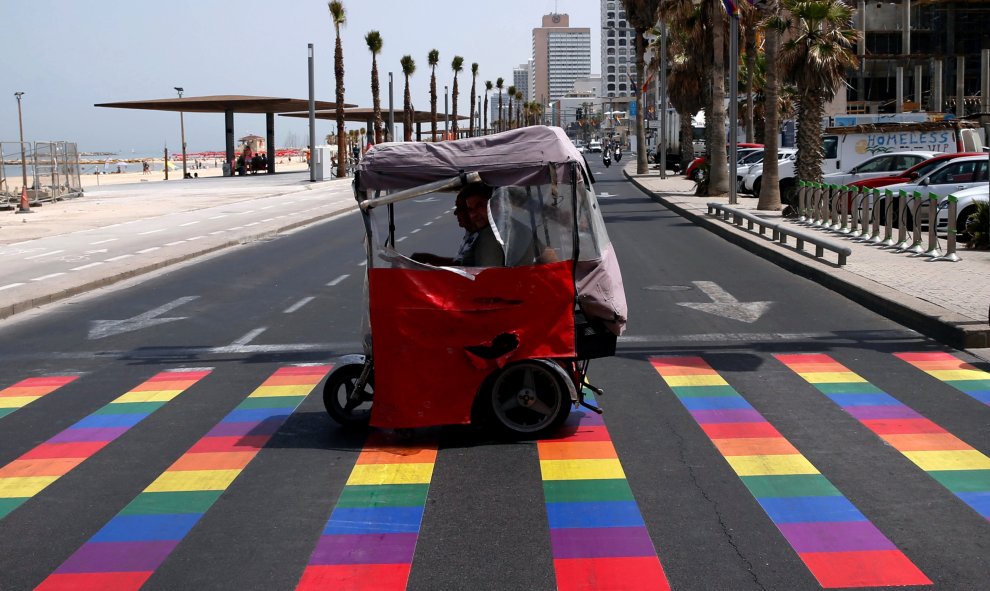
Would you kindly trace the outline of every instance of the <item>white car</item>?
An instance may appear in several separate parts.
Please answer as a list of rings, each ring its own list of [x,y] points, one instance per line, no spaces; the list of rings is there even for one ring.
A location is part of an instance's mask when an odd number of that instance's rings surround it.
[[[741,192],[759,195],[762,178],[763,167],[762,163],[758,164],[750,165],[748,171],[743,175],[738,188]],[[797,150],[793,148],[780,148],[778,151],[778,167],[791,163],[792,165],[796,154]]]
[[[597,140],[592,140],[588,146],[588,151],[593,153],[596,152],[602,152],[603,148],[601,142]]]
[[[884,176],[889,176],[894,173],[904,171],[919,163],[941,154],[941,152],[919,151],[905,151],[880,154],[873,157],[847,171],[832,173],[824,175],[823,180],[826,184],[832,184],[844,186],[856,181]]]
[[[958,235],[964,233],[967,218],[976,211],[977,203],[981,202],[986,203],[990,202],[990,184],[983,181],[980,185],[950,194],[956,197],[957,201],[956,214],[957,218],[956,225]],[[940,201],[940,207],[936,219],[936,229],[941,234],[945,234],[948,226],[948,215],[947,198]]]
[[[949,194],[958,194],[963,191],[975,187],[987,187],[990,173],[990,154],[986,155],[965,157],[951,160],[925,175],[909,183],[894,184],[884,187],[883,191],[890,190],[896,197],[902,189],[909,195],[916,192],[920,193],[923,199],[928,199],[931,194],[937,195],[942,202]],[[922,229],[927,229],[927,207],[920,207],[918,211],[918,216]]]

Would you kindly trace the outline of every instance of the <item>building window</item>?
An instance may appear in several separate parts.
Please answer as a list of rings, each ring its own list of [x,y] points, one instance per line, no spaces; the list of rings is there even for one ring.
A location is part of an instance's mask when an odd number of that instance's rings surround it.
[[[614,57],[608,57],[607,59],[607,63],[609,64],[613,64],[617,62],[616,61]]]
[[[616,37],[615,36],[615,31],[613,30],[608,30],[607,35],[607,37],[612,38]]]
[[[608,39],[607,42],[608,47],[614,47],[615,45],[615,40],[613,39]],[[622,44],[626,43],[624,42],[626,41],[622,40]]]
[[[627,40],[623,38],[621,39],[619,39],[619,46],[626,46],[627,44]],[[611,39],[608,43],[612,43]]]
[[[616,89],[616,85],[612,83],[611,83],[607,85],[607,89],[610,93],[614,93]]]
[[[619,84],[619,86],[618,90],[621,92],[626,92],[627,90],[627,88],[626,84],[622,83],[623,84]]]
[[[614,74],[616,70],[615,66],[608,66],[607,69],[607,73],[610,74]],[[619,69],[623,69],[625,68],[621,68]]]
[[[615,75],[613,74],[611,74],[607,76],[607,82],[614,83],[616,79]],[[614,87],[614,84],[610,85]]]

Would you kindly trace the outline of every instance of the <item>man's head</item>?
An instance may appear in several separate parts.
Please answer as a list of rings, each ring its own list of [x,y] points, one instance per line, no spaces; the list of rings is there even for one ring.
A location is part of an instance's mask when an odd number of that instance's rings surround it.
[[[475,183],[466,186],[458,193],[455,208],[455,215],[460,225],[470,232],[476,232],[488,225],[487,212],[487,204],[492,195],[492,188],[481,183]]]

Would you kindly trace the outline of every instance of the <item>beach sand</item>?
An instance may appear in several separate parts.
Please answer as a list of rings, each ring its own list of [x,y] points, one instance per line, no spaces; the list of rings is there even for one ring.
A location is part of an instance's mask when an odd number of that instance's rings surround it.
[[[165,180],[164,172],[160,170],[150,172],[146,174],[140,171],[141,163],[130,164],[129,169],[136,169],[132,172],[100,174],[80,174],[80,180],[84,189],[110,185],[144,182],[160,182]],[[190,174],[198,174],[200,178],[222,176],[222,167],[212,167],[214,159],[203,160],[204,166],[209,165],[209,167],[197,169],[191,159],[186,171]],[[296,157],[290,160],[286,159],[276,163],[276,172],[296,172],[308,169],[304,158]],[[175,162],[175,168],[169,171],[169,179],[182,179],[182,167],[181,162]],[[154,168],[160,168],[162,164],[162,159],[149,159]],[[92,170],[94,164],[84,164],[80,166],[84,170]],[[15,185],[20,186],[19,178]],[[111,169],[115,171],[115,166],[111,165]]]

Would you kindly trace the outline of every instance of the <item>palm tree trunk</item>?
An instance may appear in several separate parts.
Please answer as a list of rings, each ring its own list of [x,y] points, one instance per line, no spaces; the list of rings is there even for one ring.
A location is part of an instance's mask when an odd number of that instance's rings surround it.
[[[412,107],[408,74],[405,77],[404,104],[403,122],[404,134],[404,141],[408,142],[412,141]]]
[[[506,118],[508,123],[507,128],[511,129],[512,125],[513,114],[512,109],[512,97],[510,94],[508,102],[508,109]]]
[[[500,89],[499,93],[498,110],[498,120],[497,131],[503,131],[502,118],[502,94]]]
[[[713,60],[712,65],[712,104],[710,120],[706,121],[713,131],[712,137],[713,143],[710,147],[711,158],[709,162],[710,169],[709,194],[714,195],[728,193],[729,185],[725,125],[726,121],[725,106],[725,30],[721,0],[711,0],[712,8]]]
[[[433,67],[431,75],[430,92],[431,116],[431,140],[436,143],[437,140],[437,95],[435,71],[435,67]]]
[[[779,72],[777,63],[780,40],[780,33],[773,27],[766,27],[764,48],[766,61],[766,76],[764,96],[765,130],[763,141],[765,147],[761,187],[758,197],[758,210],[778,211],[782,208],[779,184],[778,160],[777,156],[779,145]]]
[[[344,69],[341,38],[340,37],[339,24],[335,24],[336,31],[335,56],[335,94],[336,106],[337,148],[338,157],[337,178],[343,178],[346,173],[346,151],[344,100],[345,95],[344,78]]]
[[[382,143],[382,129],[383,125],[380,98],[380,84],[377,65],[376,55],[373,53],[372,76],[372,89],[373,99],[374,121],[374,136],[376,145]]]
[[[797,122],[797,141],[798,149],[796,165],[798,179],[813,182],[822,182],[822,171],[821,167],[824,155],[821,139],[820,125],[824,114],[824,102],[819,93],[810,92],[799,89],[799,110]]]
[[[458,78],[455,72],[453,83],[452,94],[452,108],[451,129],[454,139],[458,139],[458,111],[457,107],[459,94],[458,87]]]
[[[691,161],[694,159],[694,142],[692,120],[693,113],[686,111],[679,114],[680,124],[679,140],[680,148],[680,167],[681,171],[686,170]]]
[[[755,135],[754,130],[754,102],[753,98],[754,82],[754,72],[756,65],[756,31],[755,26],[750,25],[745,28],[746,78],[746,88],[745,133],[747,143],[753,143]]]
[[[475,133],[475,118],[474,116],[476,104],[476,98],[475,94],[476,90],[476,79],[473,75],[472,79],[471,94],[469,117],[470,117],[469,132],[469,137],[474,137]]]
[[[483,135],[487,133],[488,121],[488,95],[487,90],[484,97],[483,118],[483,123],[481,132]]]
[[[636,76],[635,89],[637,113],[636,111],[637,174],[647,174],[649,170],[647,157],[645,129],[644,104],[642,88],[645,78],[645,54],[646,44],[643,30],[637,29],[635,38],[636,64]]]

